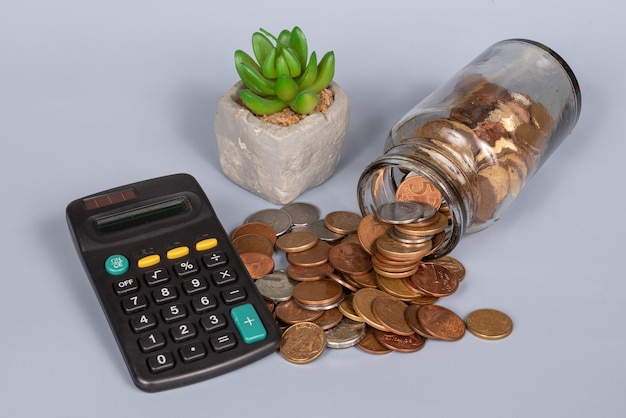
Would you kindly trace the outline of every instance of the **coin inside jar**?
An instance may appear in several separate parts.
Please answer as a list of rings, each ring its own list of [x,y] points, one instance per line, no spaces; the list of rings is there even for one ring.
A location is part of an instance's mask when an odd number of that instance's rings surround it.
[[[381,221],[391,224],[402,224],[415,222],[424,215],[424,208],[418,202],[412,201],[394,201],[385,203],[377,207],[376,214]]]

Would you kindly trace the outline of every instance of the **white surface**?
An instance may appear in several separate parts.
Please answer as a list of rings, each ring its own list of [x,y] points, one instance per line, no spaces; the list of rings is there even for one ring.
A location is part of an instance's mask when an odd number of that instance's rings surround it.
[[[625,139],[622,126],[625,113],[624,2],[510,1],[367,2],[359,1],[272,2],[148,1],[24,1],[0,4],[0,185],[4,203],[0,224],[3,266],[0,413],[3,417],[357,416],[540,417],[624,416],[626,375],[625,279],[622,264],[626,226],[623,220]],[[478,307],[494,307],[509,313],[516,325],[511,337],[498,342],[481,341],[469,334],[456,343],[428,342],[422,351],[412,354],[368,355],[358,349],[328,351],[311,365],[293,366],[277,354],[225,376],[172,391],[146,395],[134,387],[72,245],[64,217],[65,204],[84,195],[142,179],[178,172],[192,173],[204,187],[227,230],[232,230],[254,211],[271,205],[229,182],[220,172],[212,123],[217,99],[237,80],[231,56],[237,47],[250,51],[250,34],[260,26],[274,32],[299,24],[317,52],[334,49],[338,60],[335,80],[343,86],[352,103],[352,119],[338,170],[330,180],[299,198],[319,205],[323,214],[339,209],[357,210],[356,183],[363,168],[381,152],[387,131],[406,111],[492,43],[511,37],[524,37],[545,43],[564,57],[576,73],[582,89],[583,110],[577,127],[500,221],[490,229],[465,238],[453,254],[467,266],[467,276],[458,293],[440,302],[463,316]]]

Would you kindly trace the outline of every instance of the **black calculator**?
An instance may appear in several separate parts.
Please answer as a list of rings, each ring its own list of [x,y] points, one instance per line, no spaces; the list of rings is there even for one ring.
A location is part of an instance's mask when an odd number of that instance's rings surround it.
[[[115,188],[75,200],[68,205],[66,212],[67,220],[76,248],[119,346],[134,383],[144,391],[158,391],[181,386],[214,377],[248,364],[276,351],[281,340],[279,328],[217,217],[208,198],[194,178],[187,174],[174,174]]]

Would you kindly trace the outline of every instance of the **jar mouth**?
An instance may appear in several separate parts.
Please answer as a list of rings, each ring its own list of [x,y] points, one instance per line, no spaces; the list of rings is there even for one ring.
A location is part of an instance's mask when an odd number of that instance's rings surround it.
[[[436,258],[446,255],[454,249],[466,231],[470,220],[470,211],[471,199],[458,187],[451,180],[450,172],[444,173],[440,168],[442,155],[438,154],[436,160],[429,152],[428,139],[414,139],[411,144],[403,144],[392,147],[386,154],[373,162],[364,170],[359,181],[358,196],[359,205],[361,212],[364,216],[371,213],[376,213],[377,206],[396,200],[396,194],[399,184],[407,174],[412,173],[422,176],[438,189],[449,209],[449,222],[445,232],[445,238],[435,251],[424,258]],[[458,179],[460,172],[456,172],[454,178]]]

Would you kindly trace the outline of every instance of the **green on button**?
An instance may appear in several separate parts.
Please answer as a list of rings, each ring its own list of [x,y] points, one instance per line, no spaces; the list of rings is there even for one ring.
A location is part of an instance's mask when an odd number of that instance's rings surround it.
[[[105,262],[105,269],[108,274],[116,276],[121,275],[127,272],[129,268],[129,263],[128,259],[124,256],[119,254],[115,254],[108,257]]]
[[[265,339],[267,335],[266,330],[254,307],[250,304],[246,304],[235,307],[231,311],[231,316],[244,342],[250,344]]]

